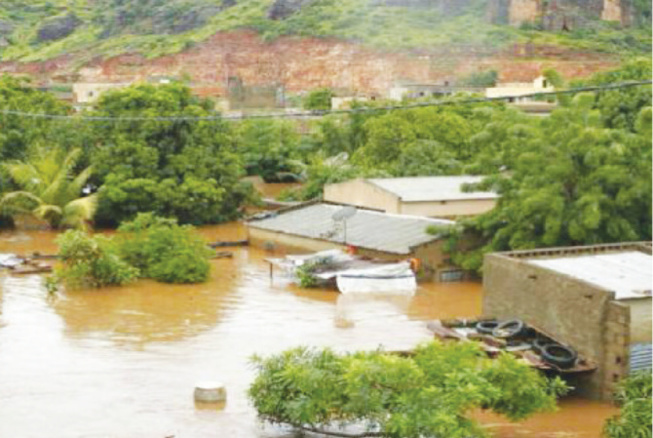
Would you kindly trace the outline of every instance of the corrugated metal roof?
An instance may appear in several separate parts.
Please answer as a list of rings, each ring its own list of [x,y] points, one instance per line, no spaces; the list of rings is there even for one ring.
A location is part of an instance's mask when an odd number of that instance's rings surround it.
[[[426,232],[427,227],[435,225],[453,225],[452,221],[411,216],[389,214],[360,209],[356,209],[356,214],[346,221],[346,244],[368,249],[397,254],[409,254],[413,247],[437,240],[437,237]],[[332,219],[333,214],[343,209],[342,206],[327,204],[314,204],[280,213],[270,218],[249,222],[249,227],[340,243],[344,243],[344,226]]]
[[[529,259],[528,263],[543,267],[596,285],[605,289],[614,291],[617,299],[628,299],[650,297],[653,276],[652,255],[637,251],[625,251],[616,253],[591,254],[544,259]]]
[[[650,370],[653,364],[653,351],[652,344],[640,343],[642,344],[632,344],[630,350],[630,372],[631,374],[639,371]]]
[[[490,199],[498,198],[497,193],[480,191],[472,192],[463,192],[462,189],[463,184],[477,183],[482,181],[483,177],[473,176],[439,176],[437,177],[420,177],[367,179],[368,182],[396,195],[404,202],[419,202],[438,201],[457,200]]]

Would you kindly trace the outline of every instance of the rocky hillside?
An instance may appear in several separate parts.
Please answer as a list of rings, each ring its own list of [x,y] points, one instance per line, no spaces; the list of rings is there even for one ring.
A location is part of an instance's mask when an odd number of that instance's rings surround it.
[[[515,43],[549,44],[610,53],[644,53],[650,51],[650,1],[646,0],[138,0],[3,0],[0,4],[0,56],[2,60],[39,61],[78,51],[86,56],[110,56],[128,52],[138,52],[150,57],[179,52],[205,40],[218,32],[247,28],[259,32],[267,41],[282,35],[333,37],[385,49],[413,49],[447,45],[465,45],[503,47]]]
[[[1,0],[0,5],[0,72],[28,74],[39,84],[69,84],[75,82],[131,82],[165,76],[186,77],[199,94],[224,97],[232,86],[267,89],[273,96],[280,87],[291,93],[327,86],[348,93],[373,93],[382,95],[398,81],[449,81],[496,69],[502,81],[530,81],[546,68],[555,68],[567,78],[581,77],[616,65],[625,57],[651,54],[650,0],[137,0]]]

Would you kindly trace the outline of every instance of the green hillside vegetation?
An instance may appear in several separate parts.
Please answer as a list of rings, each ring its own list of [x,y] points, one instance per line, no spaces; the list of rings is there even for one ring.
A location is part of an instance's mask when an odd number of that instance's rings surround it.
[[[149,58],[179,52],[200,42],[217,32],[244,28],[259,31],[264,38],[271,40],[282,35],[292,35],[341,38],[385,49],[425,48],[443,45],[472,45],[500,47],[519,42],[558,45],[593,51],[624,55],[649,53],[651,49],[650,4],[635,1],[639,26],[623,30],[615,23],[587,19],[582,26],[568,32],[547,32],[540,30],[538,25],[525,25],[520,28],[491,24],[486,17],[487,0],[470,0],[464,8],[451,12],[432,7],[387,6],[393,2],[374,2],[367,0],[321,0],[307,3],[298,11],[279,17],[270,15],[276,0],[143,0],[138,2],[121,0],[58,0],[40,1],[4,0],[0,5],[0,60],[41,61],[66,53],[77,52],[80,61],[100,55],[110,56],[128,52],[140,52]]]

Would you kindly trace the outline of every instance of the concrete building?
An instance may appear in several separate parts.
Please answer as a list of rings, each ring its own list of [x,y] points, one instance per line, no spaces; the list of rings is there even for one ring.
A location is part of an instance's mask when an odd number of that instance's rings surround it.
[[[607,400],[611,398],[617,383],[632,371],[651,367],[651,283],[653,274],[650,242],[616,244],[509,252],[486,255],[484,263],[484,295],[483,312],[485,316],[503,319],[518,318],[548,333],[556,339],[574,348],[584,357],[596,363],[597,371],[576,376],[572,382],[580,394],[590,398]]]
[[[397,84],[388,90],[387,97],[392,100],[400,101],[404,99],[439,98],[454,95],[459,93],[472,94],[478,93],[481,94],[484,92],[484,88],[478,87],[468,87],[451,85],[449,81],[445,81],[439,84],[433,83],[409,83]]]
[[[555,88],[548,83],[547,79],[542,76],[538,76],[533,82],[517,83],[500,83],[493,87],[487,88],[485,91],[486,97],[490,98],[511,97],[516,96],[512,99],[508,101],[511,103],[516,103],[533,102],[532,98],[527,96],[537,93],[550,92],[555,91]]]
[[[98,100],[101,94],[109,90],[118,89],[126,87],[130,85],[129,83],[74,83],[72,89],[73,89],[74,101],[79,104],[91,104]]]
[[[402,260],[414,258],[418,259],[423,270],[422,278],[434,278],[444,280],[452,280],[460,274],[459,270],[452,271],[448,263],[448,258],[441,250],[442,243],[438,236],[426,232],[429,226],[439,227],[454,225],[451,221],[412,216],[387,214],[369,210],[349,207],[349,218],[339,221],[336,212],[343,212],[346,206],[327,203],[310,203],[282,210],[270,217],[248,221],[248,238],[251,246],[266,247],[272,245],[277,249],[286,251],[313,252],[340,248],[355,247],[357,254],[384,260]]]
[[[469,176],[445,176],[443,177],[413,177],[401,178],[357,179],[345,182],[325,186],[323,197],[325,201],[353,205],[389,213],[431,217],[452,218],[477,215],[488,211],[494,208],[498,195],[492,192],[463,192],[464,184],[471,184],[480,182],[483,177]]]

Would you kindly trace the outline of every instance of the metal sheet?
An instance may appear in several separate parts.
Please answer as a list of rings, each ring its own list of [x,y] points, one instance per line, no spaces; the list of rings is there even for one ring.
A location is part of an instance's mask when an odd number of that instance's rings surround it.
[[[631,345],[630,352],[630,374],[640,371],[650,370],[652,368],[653,358],[653,349],[652,344],[648,343],[649,344],[635,344]]]
[[[437,240],[437,236],[427,233],[427,227],[432,226],[441,226],[454,225],[453,221],[438,219],[432,219],[421,217],[381,213],[362,209],[358,209],[355,215],[345,221],[334,221],[331,216],[343,207],[327,204],[315,204],[281,213],[273,217],[248,222],[248,226],[261,229],[350,245],[362,248],[402,255],[411,254],[411,248]]]

